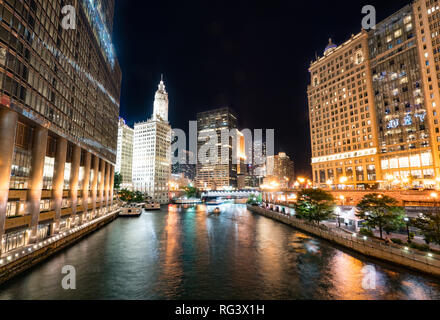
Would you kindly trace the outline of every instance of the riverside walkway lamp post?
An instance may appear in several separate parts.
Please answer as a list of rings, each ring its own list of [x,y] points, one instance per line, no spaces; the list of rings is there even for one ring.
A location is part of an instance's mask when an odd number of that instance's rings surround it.
[[[408,239],[408,243],[412,242],[411,241],[410,233],[409,229],[409,225],[410,219],[407,217],[405,217],[404,220],[406,224],[407,234]]]

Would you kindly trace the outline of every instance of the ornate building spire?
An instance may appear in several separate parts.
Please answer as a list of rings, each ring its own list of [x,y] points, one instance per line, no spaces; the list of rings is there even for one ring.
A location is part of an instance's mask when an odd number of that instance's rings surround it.
[[[162,73],[160,82],[158,86],[158,90],[156,91],[154,103],[153,120],[162,120],[167,122],[168,120],[168,94],[166,91],[165,85],[163,79],[163,75]]]

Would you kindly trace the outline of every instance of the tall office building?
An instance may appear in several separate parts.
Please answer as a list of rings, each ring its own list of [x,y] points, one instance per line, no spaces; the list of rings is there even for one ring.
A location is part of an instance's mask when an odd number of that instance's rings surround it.
[[[294,163],[286,153],[281,152],[277,155],[267,157],[267,165],[266,163],[267,170],[266,175],[269,179],[274,181],[274,177],[282,187],[287,188],[291,187],[294,180]]]
[[[161,80],[155,95],[153,114],[152,118],[145,122],[137,123],[134,126],[133,168],[133,181],[134,189],[146,193],[156,201],[162,204],[169,203],[169,189],[168,185],[171,172],[171,128],[168,122],[168,97],[163,80]]]
[[[419,0],[403,8],[388,18],[377,24],[375,29],[368,32],[363,31],[340,46],[329,45],[322,57],[313,62],[310,67],[311,83],[308,89],[313,158],[312,162],[314,181],[317,185],[329,182],[336,185],[343,177],[344,183],[365,188],[379,186],[386,187],[407,185],[430,187],[438,186],[440,175],[440,140],[438,108],[440,104],[439,82],[440,72],[440,37],[438,23],[440,19],[439,1],[423,1]]]
[[[132,180],[133,149],[134,135],[134,130],[126,124],[124,119],[120,118],[119,120],[118,131],[117,154],[116,161],[115,172],[120,173],[122,177],[121,188],[132,189],[133,185]]]
[[[80,224],[104,213],[113,206],[113,181],[116,156],[121,73],[111,41],[111,28],[114,1],[105,2],[106,13],[101,11],[100,1],[78,1],[76,29],[64,30],[61,25],[62,18],[61,11],[64,1],[18,0],[0,3],[0,205],[0,228],[1,252],[9,252]]]
[[[231,109],[227,107],[220,108],[200,113],[197,114],[198,146],[198,153],[196,181],[197,187],[201,189],[219,190],[227,188],[237,188],[237,164],[233,164],[233,149],[239,150],[233,147],[234,140],[231,138],[223,144],[221,140],[222,132],[224,137],[233,132],[238,138],[237,122],[237,118]],[[210,140],[207,136],[211,134],[215,134],[217,139],[214,144],[217,146],[217,154],[211,159],[200,159],[200,150],[205,143]],[[224,152],[225,158],[222,162],[222,146],[226,147],[228,152]]]
[[[427,184],[435,179],[433,157],[431,146],[431,138],[433,134],[430,129],[428,113],[432,114],[435,110],[428,106],[423,87],[433,85],[428,82],[423,82],[412,6],[408,5],[377,25],[375,30],[369,33],[369,42],[373,84],[375,108],[378,127],[378,140],[382,174],[382,179],[390,182],[404,180],[418,180],[423,181]]]
[[[415,112],[415,116],[414,121],[424,124],[424,135],[417,146],[420,151],[420,166],[416,170],[412,170],[411,175],[415,178],[422,178],[425,186],[439,186],[440,174],[440,96],[440,23],[440,6],[439,1],[422,1],[420,0],[413,3],[413,12],[414,22],[406,22],[405,28],[413,27],[417,44],[418,54],[422,84],[421,88],[422,90],[421,96],[424,97],[424,106],[426,109],[426,114],[421,110]],[[414,158],[409,161],[419,161]]]
[[[377,182],[377,172],[380,167],[377,151],[378,147],[376,123],[374,108],[374,96],[372,86],[368,47],[368,34],[364,30],[339,46],[334,45],[331,40],[325,50],[324,55],[310,65],[311,83],[308,88],[310,125],[312,144],[312,154],[313,182],[324,185],[328,182],[338,184],[341,179],[349,184],[360,184],[373,187]]]

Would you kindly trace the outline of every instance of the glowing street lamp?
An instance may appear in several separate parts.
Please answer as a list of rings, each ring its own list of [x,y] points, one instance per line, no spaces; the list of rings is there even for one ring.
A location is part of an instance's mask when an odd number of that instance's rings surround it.
[[[410,219],[407,217],[405,217],[404,220],[406,224],[407,234],[408,239],[408,243],[412,242],[411,241],[410,236],[409,225]]]
[[[343,177],[340,177],[339,181],[341,184],[345,184],[348,180],[349,179],[345,176],[341,176]]]
[[[330,179],[326,181],[326,183],[328,187],[328,188],[332,188],[331,187],[333,183],[334,182]]]
[[[299,183],[303,184],[306,180],[307,179],[301,177],[299,178],[298,179]]]
[[[339,197],[340,201],[341,199],[342,205],[344,205],[345,197],[342,195],[340,195]]]

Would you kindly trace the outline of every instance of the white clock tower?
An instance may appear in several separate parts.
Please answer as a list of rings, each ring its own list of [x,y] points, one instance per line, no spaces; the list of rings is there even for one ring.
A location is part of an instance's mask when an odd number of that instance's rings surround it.
[[[156,201],[162,204],[169,203],[169,188],[168,184],[171,172],[171,128],[168,122],[168,94],[165,89],[162,77],[155,95],[152,118],[144,122],[134,124],[133,168],[133,184],[134,190],[145,192]]]
[[[168,97],[163,80],[163,76],[161,76],[161,80],[158,86],[158,90],[156,91],[154,103],[153,118],[153,120],[161,120],[167,122],[168,122],[168,103],[169,105]]]

